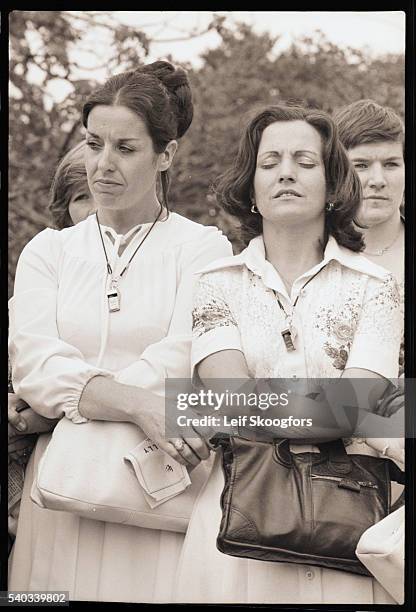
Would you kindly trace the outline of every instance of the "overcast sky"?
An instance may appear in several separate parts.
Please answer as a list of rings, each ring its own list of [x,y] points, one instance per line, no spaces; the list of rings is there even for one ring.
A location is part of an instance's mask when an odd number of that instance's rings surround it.
[[[297,37],[321,29],[330,40],[342,46],[349,46],[367,49],[376,54],[391,53],[403,53],[405,46],[405,13],[400,11],[372,11],[368,12],[336,11],[220,11],[215,14],[223,15],[233,21],[244,21],[254,26],[255,30],[281,36],[276,49],[287,47]],[[168,38],[182,35],[192,29],[202,30],[212,18],[213,12],[181,11],[114,11],[113,15],[126,24],[141,26],[155,22],[155,26],[147,25],[144,30],[160,38]],[[197,58],[201,51],[218,43],[218,37],[213,31],[191,41],[183,42],[153,44],[151,50],[155,57],[171,52],[175,59],[191,61],[197,63]],[[165,26],[159,25],[165,21]]]
[[[277,53],[287,47],[298,37],[308,35],[319,29],[333,42],[342,47],[351,47],[363,49],[373,55],[392,53],[405,53],[405,13],[401,11],[364,11],[360,12],[346,11],[218,11],[214,14],[225,16],[228,26],[240,20],[252,25],[257,32],[267,32],[278,38],[274,51]],[[131,26],[136,26],[146,32],[151,39],[169,42],[152,42],[150,49],[149,61],[166,57],[170,53],[174,61],[192,63],[196,68],[201,63],[200,54],[206,50],[217,46],[220,41],[219,35],[213,31],[182,41],[176,39],[185,38],[194,33],[204,32],[214,15],[213,11],[110,11],[111,17]],[[77,73],[77,78],[91,78],[102,80],[106,77],[105,70],[96,70],[95,65],[104,61],[108,50],[108,33],[104,29],[86,31],[86,39],[95,52],[94,54],[82,54],[76,46],[72,52],[75,59],[84,66],[88,67],[88,71]],[[71,89],[68,83],[57,80],[48,84],[48,92],[56,99],[63,99]],[[73,14],[81,14],[86,12],[69,11]]]

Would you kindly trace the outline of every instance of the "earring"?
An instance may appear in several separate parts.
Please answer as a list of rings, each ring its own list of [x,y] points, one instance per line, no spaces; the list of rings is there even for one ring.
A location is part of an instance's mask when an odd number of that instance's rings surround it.
[[[335,203],[333,202],[328,202],[325,207],[325,210],[328,212],[333,212],[333,211],[335,207]]]
[[[259,212],[259,211],[255,203],[253,203],[250,209],[253,214],[258,214]]]

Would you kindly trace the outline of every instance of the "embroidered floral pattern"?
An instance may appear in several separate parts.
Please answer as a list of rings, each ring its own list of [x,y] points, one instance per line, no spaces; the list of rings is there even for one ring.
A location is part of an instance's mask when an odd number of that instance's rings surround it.
[[[192,312],[192,327],[194,337],[198,337],[218,327],[223,327],[233,325],[238,326],[228,306],[218,295],[213,295],[212,288],[208,283],[201,281],[199,284],[199,290],[196,295],[195,306]],[[201,289],[204,297],[202,301],[197,297],[201,295]]]
[[[332,308],[324,308],[317,314],[316,321],[316,328],[325,333],[328,339],[324,342],[323,347],[325,353],[332,361],[333,367],[338,370],[344,370],[348,359],[349,353],[354,337],[355,330],[357,325],[359,314],[357,302],[353,301],[350,296],[343,309],[335,313]]]
[[[334,327],[334,333],[337,338],[341,341],[350,341],[351,343],[353,336],[353,330],[351,326],[345,323],[340,323]]]
[[[373,339],[378,335],[383,341],[393,335],[397,337],[397,331],[393,326],[388,324],[391,314],[395,312],[400,303],[400,296],[395,282],[390,274],[382,283],[370,280],[365,288],[361,282],[354,281],[351,285],[348,297],[338,309],[335,305],[328,308],[323,308],[317,313],[315,327],[327,337],[323,345],[324,352],[332,361],[332,366],[339,371],[345,369],[356,332]],[[385,325],[381,327],[379,322],[384,320]]]
[[[324,342],[324,349],[326,353],[329,357],[333,359],[332,364],[334,368],[341,370],[345,369],[345,368],[349,354],[349,350],[350,346],[342,345],[338,348],[334,346],[329,344],[329,342]]]
[[[375,305],[379,307],[382,306],[392,311],[401,306],[401,299],[400,288],[390,273],[385,279],[382,284],[379,290],[373,293],[370,299]]]
[[[399,377],[403,375],[404,373],[404,339],[403,339],[400,346],[399,361],[399,371],[398,375]]]
[[[385,373],[391,370],[392,355],[398,354],[401,330],[397,286],[391,277],[382,280],[348,268],[333,260],[310,284],[297,303],[294,322],[299,334],[296,340],[296,353],[300,358],[293,364],[293,354],[284,350],[281,340],[281,328],[284,320],[273,291],[263,280],[261,276],[244,266],[217,270],[202,275],[194,299],[194,341],[198,358],[212,346],[214,351],[227,345],[224,335],[224,343],[202,338],[203,334],[217,327],[220,338],[222,329],[235,325],[250,375],[259,378],[276,378],[290,376],[327,379],[340,376],[353,355],[353,347],[359,344],[364,353],[360,359],[360,367],[367,362],[371,370],[372,357],[376,352],[385,357]],[[230,345],[234,348],[237,341],[231,334]]]

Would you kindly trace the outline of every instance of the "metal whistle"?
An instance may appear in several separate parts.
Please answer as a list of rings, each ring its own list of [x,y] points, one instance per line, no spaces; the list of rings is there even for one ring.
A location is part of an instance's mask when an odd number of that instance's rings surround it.
[[[282,330],[281,334],[286,347],[287,351],[291,351],[295,350],[295,348],[292,337],[292,333],[290,329],[286,328],[286,329]]]
[[[120,310],[120,295],[117,289],[112,289],[107,292],[108,306],[109,312],[116,312]]]

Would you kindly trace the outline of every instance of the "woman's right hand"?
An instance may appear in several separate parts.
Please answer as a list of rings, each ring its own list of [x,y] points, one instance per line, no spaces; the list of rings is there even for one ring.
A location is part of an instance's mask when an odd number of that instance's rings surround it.
[[[184,448],[178,452],[174,445],[177,439],[168,440],[165,436],[165,398],[157,395],[148,390],[118,382],[107,377],[96,375],[86,384],[79,403],[80,415],[92,420],[121,421],[134,423],[162,450],[178,462],[189,467],[195,466],[202,460],[208,458],[210,451],[205,442],[199,438],[186,438]],[[182,446],[179,442],[178,447]]]
[[[165,425],[165,417],[159,412],[150,406],[140,410],[136,418],[136,423],[149,438],[162,450],[178,462],[190,468],[194,468],[203,460],[207,459],[210,454],[210,450],[204,439],[198,437],[188,438],[166,438],[164,433]]]

